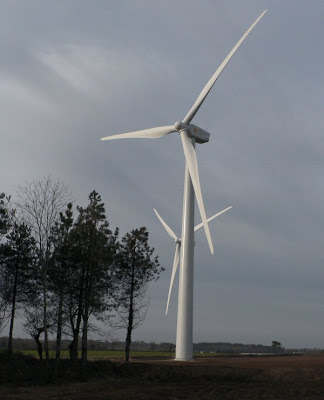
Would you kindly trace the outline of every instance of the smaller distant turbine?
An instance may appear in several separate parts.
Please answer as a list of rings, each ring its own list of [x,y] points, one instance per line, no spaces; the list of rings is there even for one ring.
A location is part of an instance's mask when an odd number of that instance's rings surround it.
[[[178,237],[162,218],[159,214],[155,208],[154,212],[169,235],[169,236],[175,240],[176,245],[173,266],[169,289],[166,310],[166,315],[168,312],[169,304],[174,280],[177,269],[179,262],[180,256],[181,238]],[[207,222],[209,222],[227,211],[233,207],[231,206],[215,214],[211,217],[207,219]],[[203,223],[200,223],[194,227],[194,232],[198,231],[199,229],[203,227]]]

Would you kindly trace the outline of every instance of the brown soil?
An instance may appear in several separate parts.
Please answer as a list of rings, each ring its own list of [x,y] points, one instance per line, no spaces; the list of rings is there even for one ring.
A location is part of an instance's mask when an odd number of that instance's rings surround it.
[[[114,376],[110,375],[86,382],[62,383],[54,385],[38,386],[22,386],[6,385],[0,388],[0,400],[7,400],[59,400],[84,400],[134,400],[155,400],[159,399],[170,400],[194,400],[229,399],[233,400],[258,399],[324,399],[324,355],[308,356],[252,357],[238,357],[203,359],[188,363],[158,360],[134,361],[129,365],[117,363]]]

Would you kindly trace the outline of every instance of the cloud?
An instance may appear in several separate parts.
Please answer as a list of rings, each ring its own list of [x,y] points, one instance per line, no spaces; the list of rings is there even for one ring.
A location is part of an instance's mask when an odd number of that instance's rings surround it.
[[[37,87],[33,87],[28,81],[24,81],[16,77],[5,74],[0,74],[0,101],[3,105],[3,106],[8,108],[14,106],[19,108],[19,110],[28,108],[32,112],[36,111],[49,113],[53,112],[53,106],[43,93],[40,92]]]

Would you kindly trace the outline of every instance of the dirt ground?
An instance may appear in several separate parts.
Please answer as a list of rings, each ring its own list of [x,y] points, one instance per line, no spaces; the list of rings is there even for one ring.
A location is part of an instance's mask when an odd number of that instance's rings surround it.
[[[0,400],[7,400],[59,400],[105,400],[183,400],[194,400],[229,399],[234,400],[257,399],[313,399],[324,400],[324,355],[313,356],[245,357],[222,357],[210,359],[202,359],[192,362],[182,362],[155,360],[139,361],[132,362],[130,366],[120,364],[120,375],[116,377],[108,376],[97,380],[42,386],[24,386],[6,385],[0,388]]]

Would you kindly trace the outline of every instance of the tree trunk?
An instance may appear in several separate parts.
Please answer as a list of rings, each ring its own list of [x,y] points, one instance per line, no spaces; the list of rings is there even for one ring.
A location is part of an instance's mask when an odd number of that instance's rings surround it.
[[[16,299],[17,286],[18,272],[18,268],[16,267],[14,284],[12,301],[12,305],[11,316],[9,332],[8,345],[8,353],[11,354],[12,354],[13,350],[13,331],[15,315]]]
[[[73,338],[69,346],[69,351],[71,361],[72,360],[77,360],[78,358],[78,344],[80,327],[79,327],[73,330]]]
[[[40,361],[44,360],[43,359],[42,354],[43,353],[42,344],[40,340],[39,341],[40,336],[43,331],[43,329],[38,329],[38,333],[32,336],[35,341],[37,346],[37,350],[39,357]]]
[[[82,269],[82,273],[79,282],[79,287],[80,287],[78,295],[78,309],[77,320],[75,328],[74,329],[73,317],[73,313],[72,315],[70,311],[70,320],[73,334],[73,338],[72,341],[69,346],[70,359],[73,360],[77,360],[78,358],[78,342],[82,316],[83,301],[83,297],[84,289],[83,291],[84,279],[84,272]]]
[[[60,288],[59,299],[58,316],[57,329],[56,350],[55,364],[54,371],[54,376],[55,378],[57,374],[60,357],[61,351],[62,329],[62,323],[63,317],[62,319],[63,307],[63,296],[64,290],[63,292],[63,288],[62,284]]]
[[[73,333],[73,338],[70,344],[69,345],[69,351],[70,359],[73,360],[77,360],[78,356],[78,335],[79,334],[75,335],[76,330],[74,330]]]
[[[83,316],[83,320],[82,339],[82,346],[81,344],[82,352],[81,359],[83,365],[86,365],[87,361],[87,346],[88,342],[87,338],[88,328],[88,309],[85,310],[85,315]]]
[[[78,313],[77,320],[75,328],[73,328],[73,324],[71,324],[72,328],[73,338],[69,346],[69,352],[71,361],[72,360],[77,360],[78,358],[78,347],[79,335],[81,323],[81,310],[79,309]]]
[[[132,332],[132,328],[129,324],[128,326],[127,331],[126,343],[125,350],[125,356],[126,362],[129,362],[130,356],[131,337]]]
[[[83,367],[85,367],[87,363],[87,347],[88,341],[87,337],[88,331],[89,307],[91,296],[91,284],[89,274],[90,267],[87,267],[85,272],[83,275],[85,279],[84,280],[84,309],[82,315],[83,322],[82,337],[82,343],[81,347],[82,349],[82,353],[81,358]]]
[[[44,331],[44,346],[46,361],[46,367],[48,370],[49,364],[49,356],[48,337],[48,332],[47,313],[47,272],[45,269],[43,279],[43,307],[44,315],[43,319]]]
[[[134,277],[135,273],[134,268],[135,270],[134,262],[133,265],[132,272],[131,287],[130,298],[129,309],[128,320],[127,333],[125,350],[125,354],[126,362],[129,362],[130,356],[131,337],[133,328],[134,311],[134,307],[133,303],[134,299]]]

